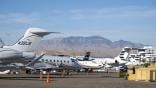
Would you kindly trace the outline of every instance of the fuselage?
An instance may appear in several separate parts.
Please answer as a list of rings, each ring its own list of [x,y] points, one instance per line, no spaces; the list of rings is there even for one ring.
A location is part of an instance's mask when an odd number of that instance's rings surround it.
[[[13,63],[18,62],[23,62],[27,60],[27,61],[32,59],[36,56],[35,53],[31,52],[21,52],[13,49],[5,48],[0,48],[0,63],[5,64]]]
[[[47,63],[53,66],[54,69],[54,66],[57,70],[59,68],[72,69],[80,69],[81,68],[80,65],[79,65],[75,62],[76,61],[70,58],[71,57],[67,57],[53,56],[49,56],[45,55],[47,56],[43,56],[43,58],[39,60],[42,62]]]
[[[112,58],[99,58],[92,60],[96,62],[96,63],[107,64],[111,64],[115,63],[115,60]]]
[[[15,50],[7,48],[0,48],[0,60],[12,58],[17,58],[22,57],[22,52]]]
[[[77,63],[83,68],[94,69],[98,69],[103,67],[103,64],[99,63],[97,63],[94,61],[79,61],[78,59]]]

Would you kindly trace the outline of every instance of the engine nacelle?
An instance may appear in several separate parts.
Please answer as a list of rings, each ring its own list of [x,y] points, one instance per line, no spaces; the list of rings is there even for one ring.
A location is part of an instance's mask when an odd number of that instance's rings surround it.
[[[24,58],[28,59],[35,58],[36,54],[32,52],[23,52],[23,58]]]

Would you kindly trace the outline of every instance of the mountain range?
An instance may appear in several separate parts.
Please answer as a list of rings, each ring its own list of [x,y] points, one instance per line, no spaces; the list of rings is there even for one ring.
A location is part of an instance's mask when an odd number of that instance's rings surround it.
[[[84,52],[90,51],[92,56],[97,57],[113,57],[119,54],[121,49],[121,48],[126,47],[140,48],[144,46],[144,44],[130,42],[130,41],[121,40],[117,41],[112,41],[106,38],[99,36],[91,36],[87,37],[77,36],[69,36],[71,37],[67,37],[55,38],[47,40],[43,40],[40,44],[37,50],[37,52],[44,51],[48,54],[53,55],[61,55],[59,54],[68,55],[83,55],[86,53]]]

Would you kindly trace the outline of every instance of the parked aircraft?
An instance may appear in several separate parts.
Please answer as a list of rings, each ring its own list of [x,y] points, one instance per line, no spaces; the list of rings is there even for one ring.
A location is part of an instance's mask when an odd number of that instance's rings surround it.
[[[118,59],[114,58],[116,59],[112,58],[94,58],[90,57],[90,52],[87,52],[85,56],[80,58],[76,58],[80,61],[78,62],[82,62],[79,64],[85,67],[87,67],[86,64],[87,66],[88,64],[88,69],[90,64],[91,66],[91,62],[93,64],[93,63],[97,65],[93,65],[95,66],[95,68],[100,68],[104,67],[108,68],[117,67],[121,66],[120,67],[125,65],[125,64],[128,62],[119,58]]]
[[[55,56],[50,56],[46,55],[44,56],[39,60],[40,62],[39,63],[35,63],[33,67],[32,68],[28,68],[27,73],[30,73],[34,71],[36,71],[40,70],[38,71],[42,70],[43,72],[43,70],[47,71],[54,70],[61,71],[65,70],[67,73],[68,75],[71,69],[72,70],[76,70],[74,71],[81,69],[80,65],[77,64],[74,59],[72,59],[69,57]]]
[[[85,69],[85,71],[92,71],[94,69],[99,69],[103,67],[104,65],[101,63],[99,63],[95,62],[93,58],[90,59],[90,52],[86,52],[85,56],[80,58],[74,58],[77,63],[81,66],[81,68]]]
[[[4,71],[0,71],[0,74],[9,74],[10,72],[10,70],[6,70]]]
[[[39,60],[42,62],[47,63],[53,66],[52,69],[65,69],[70,70],[71,69],[75,70],[76,69],[80,69],[80,67],[75,61],[75,60],[69,57],[59,56],[51,56],[45,55],[47,56],[43,56],[43,58]]]
[[[3,64],[11,63],[20,61],[23,60],[21,61],[25,60],[20,58],[23,58],[27,59],[29,58],[33,58],[35,57],[35,53],[32,52],[37,46],[41,40],[44,36],[49,34],[53,32],[49,32],[43,29],[37,28],[29,28],[25,33],[23,37],[13,45],[11,46],[2,46],[0,49],[0,63]]]

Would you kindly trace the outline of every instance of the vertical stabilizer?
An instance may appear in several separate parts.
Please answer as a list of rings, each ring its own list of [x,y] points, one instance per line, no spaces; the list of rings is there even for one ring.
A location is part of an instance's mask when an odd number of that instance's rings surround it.
[[[52,32],[47,32],[46,30],[38,28],[29,28],[25,33],[23,37],[12,46],[6,46],[3,48],[9,48],[17,50],[23,52],[27,52],[35,50],[37,46],[40,42],[42,38],[46,35],[50,34]]]

